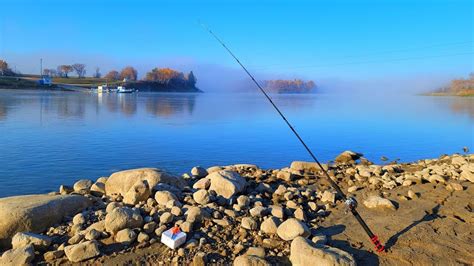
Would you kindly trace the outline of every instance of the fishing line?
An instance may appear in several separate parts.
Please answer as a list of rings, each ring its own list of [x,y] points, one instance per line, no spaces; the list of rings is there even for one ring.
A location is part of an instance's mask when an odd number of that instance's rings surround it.
[[[323,167],[311,150],[297,132],[266,92],[253,76],[234,54],[217,35],[213,33],[211,29],[200,23],[201,26],[213,36],[234,59],[241,67],[251,79],[271,104],[294,134],[309,154],[314,161],[322,171],[327,180],[331,185],[335,189],[339,195],[344,201],[348,208],[359,223],[363,228],[367,234],[374,245],[377,252],[381,252],[385,250],[385,248],[380,242],[377,236],[373,233],[357,211],[356,209],[358,203],[352,198],[347,198],[335,181],[332,180],[328,173]]]

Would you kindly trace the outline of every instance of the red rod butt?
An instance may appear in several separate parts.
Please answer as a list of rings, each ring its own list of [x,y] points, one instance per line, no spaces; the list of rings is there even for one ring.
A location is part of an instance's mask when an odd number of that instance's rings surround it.
[[[379,252],[379,253],[384,251],[385,249],[385,248],[380,242],[377,236],[375,234],[371,239],[372,242],[375,246],[376,251]]]

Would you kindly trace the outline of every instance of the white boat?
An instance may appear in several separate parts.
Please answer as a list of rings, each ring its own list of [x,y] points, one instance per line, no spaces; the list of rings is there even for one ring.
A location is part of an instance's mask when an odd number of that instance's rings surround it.
[[[91,88],[91,91],[97,93],[106,93],[110,92],[110,87],[109,89],[107,85],[101,85],[96,88]]]
[[[117,93],[132,93],[136,91],[135,89],[131,88],[127,88],[123,86],[118,86],[117,89]]]

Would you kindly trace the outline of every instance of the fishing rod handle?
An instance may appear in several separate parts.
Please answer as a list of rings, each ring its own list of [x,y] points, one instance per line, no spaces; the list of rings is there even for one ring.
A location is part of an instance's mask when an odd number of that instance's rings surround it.
[[[380,242],[377,235],[373,235],[371,238],[372,243],[375,245],[375,250],[380,253],[384,251],[385,249],[385,248]]]

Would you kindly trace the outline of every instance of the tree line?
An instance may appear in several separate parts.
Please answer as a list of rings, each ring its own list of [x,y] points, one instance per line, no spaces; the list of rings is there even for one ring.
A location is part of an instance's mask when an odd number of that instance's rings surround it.
[[[311,92],[316,86],[316,85],[313,80],[308,81],[304,81],[299,79],[289,80],[282,80],[278,79],[280,80],[268,80],[263,82],[264,87],[269,90],[281,93],[302,93]]]
[[[186,74],[182,72],[169,68],[155,68],[145,74],[143,81],[160,83],[164,85],[181,86],[195,86],[197,79],[192,71]],[[53,77],[69,78],[70,73],[75,72],[78,78],[84,78],[86,74],[86,65],[81,63],[76,63],[71,65],[60,65],[55,68],[47,68],[43,69],[43,75]],[[134,81],[138,81],[138,72],[133,66],[126,66],[121,71],[113,70],[109,71],[103,78],[109,81],[116,81],[121,80]],[[9,67],[7,62],[0,59],[0,76],[13,76],[15,74]],[[102,75],[99,67],[96,67],[94,72],[92,73],[92,77],[101,79]]]
[[[472,73],[470,73],[469,78],[465,79],[464,78],[456,79],[452,80],[450,85],[449,87],[452,92],[458,92],[470,90],[474,90],[474,72]]]

